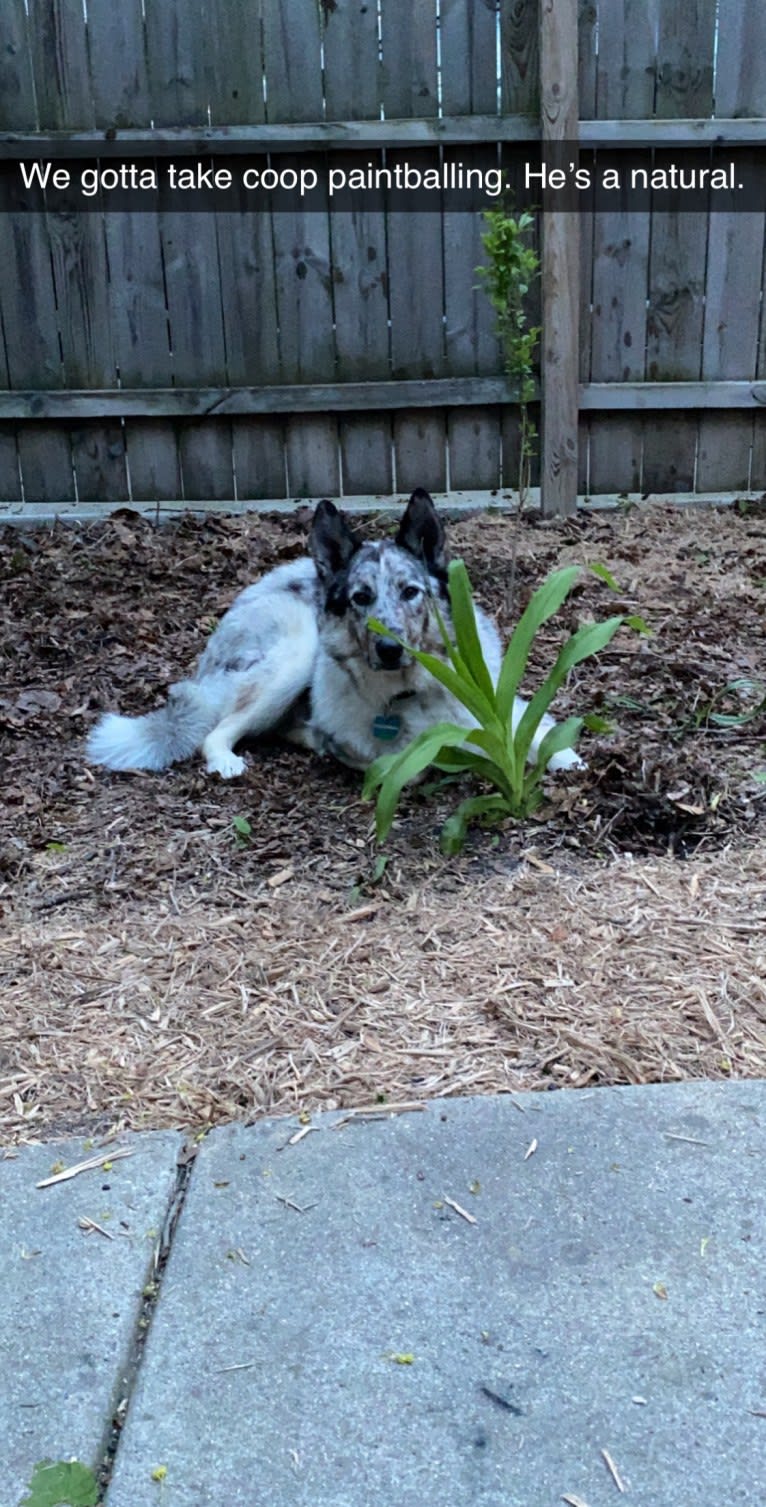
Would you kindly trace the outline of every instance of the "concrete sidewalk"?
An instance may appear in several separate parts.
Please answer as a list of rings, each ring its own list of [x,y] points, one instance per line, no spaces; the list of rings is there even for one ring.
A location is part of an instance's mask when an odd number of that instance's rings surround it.
[[[709,1500],[725,1507],[766,1503],[766,1084],[759,1082],[614,1089],[433,1102],[425,1111],[369,1123],[323,1114],[300,1142],[288,1143],[299,1127],[288,1119],[217,1130],[201,1143],[136,1376],[129,1370],[142,1289],[150,1272],[151,1242],[175,1196],[176,1136],[140,1137],[133,1157],[43,1191],[33,1186],[54,1160],[52,1147],[27,1150],[0,1166],[0,1228],[5,1256],[0,1315],[4,1360],[0,1385],[0,1504],[17,1507],[37,1460],[75,1456],[94,1467],[122,1392],[131,1394],[106,1500],[109,1507],[481,1507],[548,1507],[568,1498],[591,1507],[632,1500],[644,1507],[692,1507]],[[76,1218],[100,1216],[130,1226],[122,1238],[82,1232]],[[59,1152],[69,1163],[80,1158],[81,1143]]]

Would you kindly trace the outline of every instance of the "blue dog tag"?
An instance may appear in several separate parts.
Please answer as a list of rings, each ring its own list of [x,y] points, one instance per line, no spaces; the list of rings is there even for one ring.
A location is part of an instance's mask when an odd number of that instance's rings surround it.
[[[377,715],[374,720],[372,726],[373,737],[382,741],[394,741],[401,730],[401,717],[394,715]]]

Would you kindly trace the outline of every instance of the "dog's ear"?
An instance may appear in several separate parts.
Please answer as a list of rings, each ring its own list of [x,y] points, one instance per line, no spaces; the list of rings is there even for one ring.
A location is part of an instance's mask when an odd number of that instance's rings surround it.
[[[323,499],[317,506],[312,523],[310,535],[310,551],[315,563],[320,579],[325,581],[339,574],[347,565],[360,546],[360,540],[349,526],[344,516],[329,499]]]
[[[400,525],[395,541],[398,546],[408,551],[425,564],[431,574],[442,574],[446,567],[446,552],[444,527],[437,513],[431,496],[422,488],[418,488],[412,494]]]

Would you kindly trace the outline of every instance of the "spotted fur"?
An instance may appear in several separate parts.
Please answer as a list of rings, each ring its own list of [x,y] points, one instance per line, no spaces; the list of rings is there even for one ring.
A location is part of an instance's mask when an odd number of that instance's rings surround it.
[[[425,727],[442,720],[471,723],[468,713],[399,645],[443,653],[436,608],[448,623],[447,564],[443,525],[428,494],[419,488],[412,496],[393,540],[365,542],[329,499],[318,504],[311,527],[310,556],[275,569],[239,595],[211,637],[191,678],[172,686],[166,706],[137,719],[107,713],[91,732],[87,748],[91,761],[115,769],[163,769],[201,749],[209,772],[228,778],[244,773],[247,763],[234,747],[244,737],[275,730],[292,742],[335,757],[354,768],[364,768],[381,752],[396,751]],[[486,661],[494,680],[499,671],[503,649],[494,622],[477,608],[478,631]],[[553,757],[550,768],[567,768],[582,762],[569,750]],[[532,757],[553,720],[546,717],[533,744]],[[518,699],[512,717],[516,724],[527,704]],[[384,635],[368,627],[373,617],[389,630]]]

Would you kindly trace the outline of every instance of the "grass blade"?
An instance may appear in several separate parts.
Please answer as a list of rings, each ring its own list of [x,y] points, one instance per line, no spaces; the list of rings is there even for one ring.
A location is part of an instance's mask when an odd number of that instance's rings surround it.
[[[513,634],[504,657],[498,682],[496,696],[497,715],[507,725],[511,714],[513,703],[525,671],[533,639],[541,626],[558,611],[580,575],[580,566],[571,566],[552,573],[534,593]]]
[[[499,818],[507,813],[507,804],[500,795],[469,797],[461,803],[443,825],[440,836],[441,851],[450,857],[458,852],[463,848],[469,821],[478,816],[495,816]]]
[[[465,667],[478,688],[490,703],[494,702],[495,689],[483,655],[470,583],[464,562],[460,558],[450,562],[448,569],[448,582],[452,615],[458,650]]]

